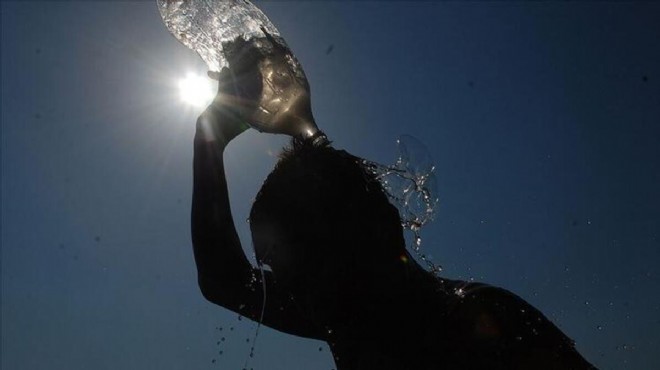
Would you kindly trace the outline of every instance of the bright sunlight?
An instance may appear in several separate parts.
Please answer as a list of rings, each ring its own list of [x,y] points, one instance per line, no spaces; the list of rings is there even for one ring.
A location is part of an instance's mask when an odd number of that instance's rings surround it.
[[[181,100],[186,103],[197,107],[201,107],[209,104],[215,95],[212,80],[204,76],[197,75],[193,73],[188,73],[185,78],[179,79],[179,91]]]

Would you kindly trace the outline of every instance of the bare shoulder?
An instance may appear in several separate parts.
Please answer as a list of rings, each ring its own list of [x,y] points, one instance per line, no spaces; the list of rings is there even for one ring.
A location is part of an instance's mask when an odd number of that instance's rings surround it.
[[[515,369],[595,369],[576,351],[573,341],[560,330],[543,314],[524,300],[508,290],[480,283],[469,283],[453,282],[451,286],[454,294],[449,304],[447,314],[449,330],[455,334],[456,351],[463,351],[468,348],[484,355],[483,359],[489,361],[492,369],[494,363],[501,364],[502,368]]]

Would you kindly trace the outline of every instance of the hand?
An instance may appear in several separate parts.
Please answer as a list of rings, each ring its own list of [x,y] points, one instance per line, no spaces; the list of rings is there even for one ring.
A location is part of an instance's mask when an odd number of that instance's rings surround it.
[[[230,69],[210,75],[220,80],[219,88],[220,104],[227,108],[244,122],[261,132],[284,134],[300,138],[309,138],[318,132],[311,110],[309,85],[302,69],[287,47],[264,30],[266,37],[247,41],[239,38],[231,44],[223,46]]]
[[[197,135],[207,141],[217,141],[226,146],[230,141],[249,128],[247,124],[240,113],[240,109],[237,105],[237,100],[236,85],[231,72],[228,68],[224,68],[219,72],[208,71],[208,76],[218,82],[218,91],[216,96],[213,101],[200,116],[197,121]]]

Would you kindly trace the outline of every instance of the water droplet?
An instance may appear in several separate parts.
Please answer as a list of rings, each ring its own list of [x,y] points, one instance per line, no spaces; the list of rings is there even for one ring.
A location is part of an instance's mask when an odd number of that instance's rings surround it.
[[[365,160],[361,161],[365,166],[380,182],[391,203],[398,209],[401,220],[401,224],[404,229],[413,233],[413,238],[410,247],[427,266],[430,271],[434,274],[442,270],[425,256],[421,256],[419,252],[422,240],[420,234],[421,228],[433,219],[438,201],[436,193],[436,179],[434,173],[435,168],[426,146],[412,136],[402,135],[397,141],[399,155],[394,165],[387,166]]]

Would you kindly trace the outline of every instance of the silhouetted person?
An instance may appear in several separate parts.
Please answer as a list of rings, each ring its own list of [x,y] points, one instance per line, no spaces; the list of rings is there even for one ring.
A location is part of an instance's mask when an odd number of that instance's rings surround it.
[[[221,77],[220,96],[198,119],[194,148],[194,181],[192,213],[192,235],[200,289],[207,300],[285,333],[326,341],[331,348],[338,370],[543,369],[594,369],[575,349],[572,341],[535,308],[508,291],[483,284],[437,278],[420,266],[406,249],[398,210],[390,204],[378,181],[363,166],[360,159],[324,143],[315,146],[311,141],[294,140],[263,185],[252,206],[250,224],[256,257],[260,264],[268,265],[271,271],[259,271],[245,257],[232,219],[223,162],[223,152],[232,139],[245,130],[245,109],[235,107],[245,103],[245,96],[232,95],[241,80],[239,74],[229,83],[226,69]]]

